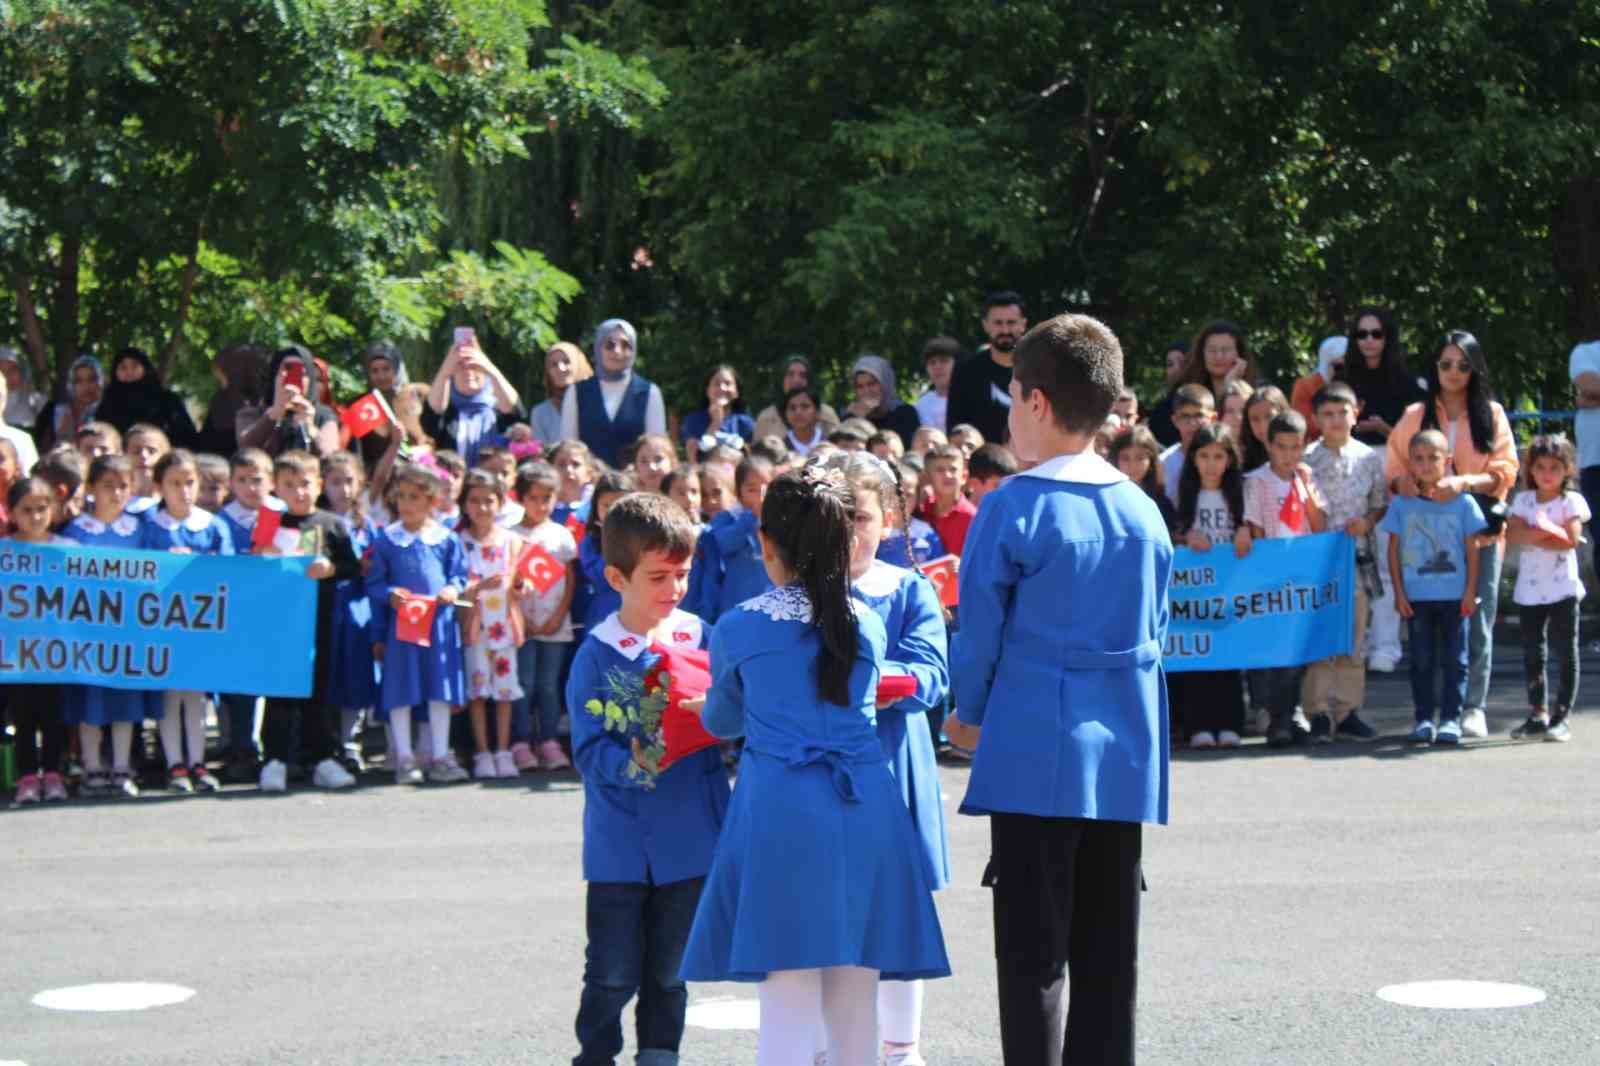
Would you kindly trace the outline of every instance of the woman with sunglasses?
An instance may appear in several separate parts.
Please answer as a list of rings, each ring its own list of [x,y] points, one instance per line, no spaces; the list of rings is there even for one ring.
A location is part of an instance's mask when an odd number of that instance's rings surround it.
[[[1429,373],[1427,398],[1407,408],[1388,438],[1386,474],[1396,495],[1415,495],[1417,489],[1408,471],[1407,457],[1411,438],[1424,429],[1441,430],[1449,443],[1449,473],[1433,489],[1433,498],[1445,502],[1465,492],[1474,493],[1490,523],[1489,530],[1474,539],[1479,555],[1477,605],[1469,623],[1469,658],[1466,709],[1462,718],[1462,736],[1483,738],[1488,735],[1485,707],[1490,678],[1493,628],[1496,619],[1504,540],[1504,509],[1497,522],[1491,513],[1496,503],[1502,503],[1516,483],[1519,463],[1509,421],[1501,405],[1494,401],[1483,352],[1474,335],[1457,329],[1445,334]]]

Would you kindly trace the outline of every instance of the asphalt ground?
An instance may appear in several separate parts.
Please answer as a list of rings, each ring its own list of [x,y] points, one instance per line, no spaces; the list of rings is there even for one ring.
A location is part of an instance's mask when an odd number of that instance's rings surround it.
[[[141,799],[0,812],[0,1064],[310,1064],[557,1063],[569,1060],[584,948],[580,783],[570,774],[528,774],[513,782],[412,790],[371,775],[352,793],[266,796],[242,787],[211,797]],[[1272,751],[1255,741],[1236,753],[1180,753],[1173,762],[1172,825],[1148,830],[1138,1041],[1141,1062],[1229,1064],[1600,1064],[1600,714],[1583,698],[1570,744],[1513,744],[1504,735],[1524,714],[1520,663],[1513,646],[1499,654],[1490,711],[1493,737],[1452,750],[1411,750],[1400,738],[1411,718],[1405,674],[1370,677],[1367,717],[1389,735],[1379,742]],[[937,898],[956,976],[930,985],[923,1048],[933,1065],[999,1063],[988,891],[978,886],[988,847],[985,822],[955,815],[967,770],[944,767],[955,883]],[[1510,982],[1542,990],[1545,1001],[1514,1009],[1450,1010],[1395,1005],[1375,995],[1384,985],[1446,979]],[[195,991],[185,1002],[134,1012],[58,1012],[31,1003],[40,991],[109,981],[173,983]],[[751,1063],[754,1032],[690,1026],[683,1045],[684,1063]],[[691,985],[692,1016],[740,1019],[753,986]]]

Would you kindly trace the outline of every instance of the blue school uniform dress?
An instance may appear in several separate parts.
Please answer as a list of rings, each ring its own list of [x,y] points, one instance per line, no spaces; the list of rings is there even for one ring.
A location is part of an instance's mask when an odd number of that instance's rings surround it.
[[[185,548],[196,554],[235,555],[235,547],[227,525],[216,515],[198,508],[192,509],[188,517],[180,521],[172,516],[163,505],[147,509],[143,513],[138,547],[147,550],[170,551],[175,548]]]
[[[926,711],[942,704],[949,689],[947,638],[941,605],[930,581],[915,572],[877,561],[853,586],[854,595],[868,605],[884,624],[888,642],[883,674],[908,674],[916,680],[916,693],[876,712],[876,730],[914,824],[928,864],[930,886],[937,891],[950,881],[949,851],[934,742]]]
[[[101,727],[118,722],[138,723],[147,718],[159,718],[163,715],[162,696],[159,691],[109,688],[100,686],[63,685],[63,717],[67,726],[84,724]],[[79,545],[107,548],[134,549],[140,547],[141,523],[138,517],[126,513],[107,524],[87,514],[78,516],[62,531],[65,539]]]
[[[1168,620],[1167,594],[1173,550],[1158,508],[1140,488],[1092,452],[1057,457],[1006,481],[987,496],[968,534],[960,577],[962,623],[952,651],[953,688],[959,720],[984,729],[961,810],[970,814],[1005,812],[1036,816],[1165,823],[1168,815],[1168,703],[1161,656]]]
[[[763,564],[757,534],[760,517],[744,508],[736,507],[716,514],[699,537],[686,604],[708,623],[715,623],[725,612],[773,587]]]
[[[817,695],[815,672],[821,646],[808,599],[797,586],[784,586],[737,606],[716,627],[710,644],[714,683],[703,712],[704,725],[718,737],[746,737],[739,780],[699,905],[680,973],[689,981],[761,981],[772,971],[840,966],[875,968],[886,981],[947,976],[950,971],[929,882],[927,862],[874,725],[875,690],[887,643],[882,621],[863,605],[858,612],[859,647],[849,684],[850,706],[826,705]]]
[[[729,803],[730,788],[719,750],[713,745],[678,761],[647,783],[634,771],[629,737],[604,728],[603,719],[585,709],[591,699],[628,705],[635,699],[626,690],[641,682],[658,657],[649,652],[650,637],[629,632],[614,613],[596,625],[576,653],[566,691],[571,723],[573,758],[584,785],[583,876],[587,882],[670,884],[707,875]],[[666,620],[665,630],[674,647],[689,650],[703,648],[704,628],[699,618],[680,609]]]
[[[876,555],[878,559],[897,567],[909,569],[943,557],[948,553],[942,541],[931,525],[922,519],[913,517],[904,531],[894,530],[881,540]]]
[[[373,658],[372,647],[381,631],[375,629],[372,605],[363,578],[355,577],[339,581],[335,586],[331,643],[332,667],[329,677],[328,703],[338,708],[354,710],[376,707],[380,701],[380,666]],[[350,536],[353,550],[358,558],[367,558],[378,530],[369,521],[357,524],[342,515],[341,520]]]
[[[605,561],[597,537],[586,537],[579,546],[579,586],[574,595],[573,617],[580,621],[585,630],[591,630],[621,608],[621,596],[606,580],[604,575]]]
[[[391,591],[399,588],[419,595],[436,596],[448,585],[463,592],[468,579],[465,553],[458,538],[434,520],[414,534],[396,520],[375,535],[366,585],[376,632],[384,634],[385,649],[378,715],[387,722],[388,710],[439,701],[458,706],[467,700],[459,630],[454,605],[438,604],[434,615],[428,648],[397,639],[396,617],[388,602]]]
[[[258,511],[244,506],[236,500],[229,500],[220,510],[217,515],[228,527],[236,552],[243,554],[252,551],[252,536],[258,517]],[[276,497],[264,496],[262,506],[270,510],[282,513],[286,512],[286,505]]]

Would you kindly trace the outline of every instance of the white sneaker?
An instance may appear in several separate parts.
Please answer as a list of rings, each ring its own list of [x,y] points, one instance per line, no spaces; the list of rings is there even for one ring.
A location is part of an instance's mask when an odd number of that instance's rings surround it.
[[[274,759],[267,762],[260,771],[259,780],[259,789],[264,792],[285,792],[287,788],[287,769],[285,763],[280,760]]]
[[[1368,659],[1367,670],[1378,673],[1393,673],[1397,667],[1397,661],[1391,657],[1374,655]]]
[[[395,771],[396,781],[399,784],[420,785],[424,783],[425,779],[424,773],[417,765],[414,758],[400,762]]]
[[[344,767],[341,763],[332,758],[326,758],[314,766],[313,779],[315,787],[333,790],[352,788],[356,783],[356,779]]]
[[[1217,746],[1220,748],[1236,748],[1240,746],[1241,742],[1241,738],[1239,734],[1231,730],[1221,730],[1217,736]]]
[[[512,754],[508,749],[495,753],[494,758],[495,769],[498,777],[509,779],[519,777],[519,772]]]
[[[1489,733],[1485,710],[1481,708],[1474,708],[1466,711],[1463,715],[1461,721],[1461,732],[1464,737],[1475,738],[1486,738]]]
[[[497,778],[499,776],[493,755],[488,752],[481,752],[476,754],[474,758],[472,776],[480,780]]]
[[[427,773],[427,781],[436,784],[449,784],[458,783],[471,779],[469,773],[458,764],[453,753],[436,759]]]
[[[1218,742],[1217,737],[1208,731],[1199,731],[1192,736],[1189,742],[1189,747],[1193,749],[1209,749],[1217,747]]]
[[[927,1066],[926,1061],[917,1047],[910,1047],[896,1050],[892,1052],[885,1049],[882,1059],[884,1066]]]

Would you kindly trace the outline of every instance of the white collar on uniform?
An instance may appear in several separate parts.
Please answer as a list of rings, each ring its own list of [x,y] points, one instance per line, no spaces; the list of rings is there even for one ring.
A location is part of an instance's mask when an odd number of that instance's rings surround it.
[[[238,499],[232,499],[223,508],[224,512],[242,527],[252,529],[258,517],[258,510],[245,507]],[[268,495],[263,497],[262,508],[281,513],[286,512],[286,504],[275,497]]]
[[[875,559],[869,570],[853,583],[856,591],[871,597],[881,597],[889,595],[896,591],[908,571],[883,561]]]
[[[1081,452],[1056,456],[1017,476],[1030,477],[1063,482],[1071,482],[1095,485],[1106,485],[1128,480],[1124,474],[1101,457],[1090,448]]]
[[[133,514],[124,513],[112,521],[109,525],[88,514],[81,515],[74,521],[74,525],[91,535],[102,535],[108,528],[120,535],[128,536],[138,529],[138,520]]]
[[[590,631],[593,637],[631,661],[636,661],[651,643],[651,636],[632,633],[623,626],[618,613],[614,612]],[[700,648],[703,631],[703,623],[699,616],[677,609],[664,623],[662,628],[671,646],[694,650]]]
[[[202,532],[209,528],[213,517],[210,513],[199,508],[192,509],[188,517],[180,521],[163,508],[151,511],[151,520],[164,529],[171,531],[181,527],[191,532]]]
[[[449,531],[437,522],[429,520],[418,533],[413,533],[406,529],[402,521],[396,520],[383,529],[387,538],[398,547],[405,548],[420,539],[423,544],[431,547],[443,542],[450,536]]]

